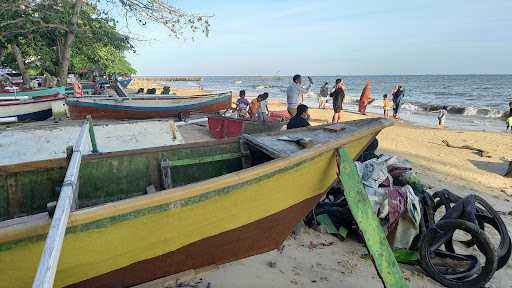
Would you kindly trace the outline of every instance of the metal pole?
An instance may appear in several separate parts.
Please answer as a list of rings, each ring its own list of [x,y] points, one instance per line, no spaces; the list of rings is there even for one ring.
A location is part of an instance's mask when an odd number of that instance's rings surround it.
[[[89,115],[88,114],[86,118],[89,123],[89,134],[92,147],[92,153],[98,153],[99,151],[97,147],[96,139],[93,126],[92,117]]]
[[[89,122],[85,121],[81,128],[79,136],[73,148],[73,154],[68,166],[57,204],[54,216],[52,220],[38,268],[33,284],[32,288],[52,288],[54,280],[67,225],[72,204],[74,201],[74,191],[78,185],[78,178],[83,146],[85,141],[85,137],[89,126]]]

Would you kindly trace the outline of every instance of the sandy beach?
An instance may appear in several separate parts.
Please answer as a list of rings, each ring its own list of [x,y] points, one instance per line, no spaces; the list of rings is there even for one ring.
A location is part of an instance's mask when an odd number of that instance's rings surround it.
[[[358,240],[351,237],[343,241],[327,234],[322,234],[307,227],[303,227],[285,241],[280,249],[217,267],[209,267],[200,271],[192,271],[144,284],[139,287],[226,287],[383,287],[365,248]],[[507,169],[508,159],[512,159],[512,135],[503,133],[470,131],[451,129],[438,129],[419,127],[403,121],[396,121],[395,125],[386,129],[378,136],[380,152],[397,156],[409,161],[423,181],[431,187],[431,192],[446,188],[460,195],[474,193],[486,198],[500,213],[508,228],[512,230],[512,179],[501,176]],[[118,122],[119,132],[130,130],[126,135],[112,134],[102,122],[97,123],[97,141],[104,151],[119,150],[118,143],[132,143],[122,149],[129,149],[172,144],[168,120]],[[27,143],[35,137],[42,139],[45,145],[53,147],[41,155],[31,155],[39,159],[64,156],[65,146],[73,142],[72,134],[77,134],[79,124],[68,123],[51,129],[55,135],[67,135],[65,139],[46,135],[48,139],[44,138],[42,128],[59,124],[41,122],[27,125],[15,124],[19,128],[3,130],[2,135],[17,135]],[[176,144],[212,140],[206,123],[187,124],[178,126],[179,140]],[[423,273],[419,266],[401,265],[402,270],[411,287],[442,287]],[[3,137],[0,145],[11,158],[4,161],[15,161],[17,157],[24,161],[30,160],[24,152],[35,148],[27,146],[23,149],[9,145],[8,137]],[[512,287],[512,280],[508,276],[512,271],[511,263],[495,274],[488,287]],[[333,110],[310,108],[311,124],[316,125],[330,122]],[[443,139],[454,145],[470,145],[489,152],[490,157],[482,157],[469,150],[450,148],[442,144]],[[381,117],[372,113],[366,116],[344,111],[343,122],[369,117]],[[189,89],[177,89],[177,95],[197,95],[208,90]],[[286,106],[281,100],[272,100],[269,104],[270,110],[285,110]],[[496,243],[498,235],[492,235]]]
[[[380,152],[397,156],[410,161],[416,172],[426,184],[430,185],[432,192],[445,188],[460,195],[475,193],[485,198],[500,212],[509,230],[512,228],[512,217],[509,213],[512,209],[512,179],[501,176],[506,170],[508,162],[503,160],[512,158],[512,151],[506,148],[512,147],[512,136],[502,133],[465,131],[461,130],[424,128],[397,121],[395,126],[385,129],[379,136]],[[304,228],[296,235],[291,235],[281,249],[218,267],[208,267],[211,271],[194,276],[190,273],[149,283],[141,287],[327,287],[383,287],[379,279],[363,245],[356,240],[350,238],[342,241],[329,235],[319,233],[308,228]],[[443,287],[426,276],[418,266],[401,265],[402,270],[411,287]],[[512,280],[508,276],[512,271],[510,263],[495,274],[488,287],[512,287]],[[197,141],[208,137],[207,127],[202,131],[196,127],[191,132],[189,127],[180,129],[185,141]],[[491,158],[481,157],[469,150],[456,149],[447,147],[441,142],[444,138],[454,145],[470,145],[488,151]],[[332,115],[332,110],[309,109],[313,125],[328,122]],[[349,121],[367,117],[379,117],[380,115],[363,116],[355,113],[344,112],[342,121]],[[280,101],[271,101],[269,110],[283,110],[287,108]]]

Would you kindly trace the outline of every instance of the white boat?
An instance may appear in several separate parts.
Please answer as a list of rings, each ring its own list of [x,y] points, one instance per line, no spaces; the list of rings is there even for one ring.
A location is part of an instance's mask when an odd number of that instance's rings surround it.
[[[53,114],[52,106],[55,107],[64,105],[64,95],[57,95],[59,96],[40,98],[28,99],[18,99],[11,101],[0,101],[0,119],[7,118],[11,118],[16,117],[17,121],[42,121],[51,118]]]

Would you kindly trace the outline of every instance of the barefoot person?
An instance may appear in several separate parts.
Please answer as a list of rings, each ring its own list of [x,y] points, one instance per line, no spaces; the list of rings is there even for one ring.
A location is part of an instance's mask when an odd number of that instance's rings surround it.
[[[287,89],[287,105],[288,111],[291,116],[295,115],[297,111],[297,105],[303,103],[304,94],[308,92],[311,87],[312,83],[313,83],[311,77],[308,77],[309,83],[307,86],[302,86],[302,76],[297,74],[293,76],[292,82]]]
[[[299,104],[296,108],[296,113],[289,121],[287,125],[287,129],[291,129],[307,127],[311,125],[308,121],[309,117],[308,110],[308,106],[307,106],[303,104]]]
[[[512,132],[512,112],[511,115],[507,118],[506,123],[507,127],[506,125],[506,132],[510,130],[511,134]]]
[[[372,99],[371,94],[371,81],[368,80],[365,86],[362,91],[359,102],[359,108],[358,110],[360,114],[365,115],[366,115],[366,108],[368,104]]]
[[[332,119],[332,123],[336,123],[341,122],[342,115],[343,103],[345,96],[345,89],[344,84],[342,79],[336,79],[335,85],[335,89],[330,95],[333,99],[333,107],[334,113]]]

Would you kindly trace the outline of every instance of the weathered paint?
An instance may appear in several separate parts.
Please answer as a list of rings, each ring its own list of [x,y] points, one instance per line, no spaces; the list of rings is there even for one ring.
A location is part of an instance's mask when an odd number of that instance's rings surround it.
[[[259,178],[246,184],[242,183],[231,189],[222,188],[211,192],[209,197],[204,197],[200,194],[189,201],[188,205],[172,202],[156,210],[141,211],[138,215],[133,215],[113,224],[104,219],[103,225],[95,226],[80,225],[72,231],[67,233],[57,274],[56,286],[64,286],[120,268],[132,263],[158,256],[204,238],[248,224],[323,192],[331,185],[336,176],[336,164],[334,155],[331,151],[291,169],[287,169],[283,172],[275,171],[274,175]],[[10,249],[0,252],[0,287],[20,287],[30,285],[44,241],[40,241],[19,243]]]
[[[345,149],[338,149],[339,159],[339,176],[344,188],[344,193],[352,213],[362,233],[369,251],[372,256],[373,261],[385,287],[394,288],[408,287],[407,283],[404,279],[397,262],[386,238],[382,227],[378,219],[373,210],[371,203],[363,186],[355,165],[349,152]]]
[[[179,186],[227,174],[241,169],[241,157],[233,158],[237,155],[241,155],[238,142],[191,148],[177,148],[171,147],[166,151],[155,151],[144,153],[128,153],[120,156],[116,153],[108,153],[101,156],[85,157],[81,165],[80,178],[79,207],[85,207],[105,203],[140,195],[145,193],[145,188],[150,185],[160,188],[159,166],[161,158],[166,158],[177,163],[187,160],[190,164],[172,168],[171,172],[176,186]],[[5,201],[0,202],[0,220],[7,219],[17,216],[30,215],[46,211],[46,204],[57,200],[58,190],[64,178],[66,161],[60,161],[58,165],[43,169],[40,164],[32,169],[26,169],[22,172],[7,173],[0,177],[0,198],[7,197]],[[15,186],[14,195],[10,195],[8,183],[13,182]],[[208,159],[212,155],[232,155],[229,157]],[[9,201],[10,198],[19,198],[19,203],[14,203]]]
[[[152,194],[125,200],[72,213],[57,274],[57,287],[90,278],[171,252],[204,239],[250,225],[257,221],[320,195],[327,189],[336,178],[335,147],[345,146],[354,158],[373,139],[373,135],[386,125],[375,125],[365,130],[324,145],[305,150],[294,155],[220,177]],[[22,287],[30,285],[41,251],[47,227],[46,221],[34,221],[0,230],[0,287]],[[168,158],[187,155],[183,159],[189,158],[190,149],[184,151],[158,148],[142,152],[118,152],[100,156],[92,156],[87,160],[157,153],[160,159],[165,153]],[[232,252],[223,261],[233,260],[263,252],[265,250],[251,249],[254,237],[245,238],[240,243],[244,250],[226,250]],[[0,171],[27,171],[31,165],[21,165],[14,167],[0,167]],[[219,141],[234,151],[239,151],[238,142]],[[207,257],[207,263],[216,263],[217,259],[212,254]],[[198,150],[205,156],[210,144]],[[48,161],[55,167],[61,165],[61,161]],[[257,228],[266,231],[274,226],[264,226]],[[214,251],[219,247],[214,246],[209,250]],[[44,163],[34,164],[40,168]],[[223,242],[213,242],[221,246]]]

